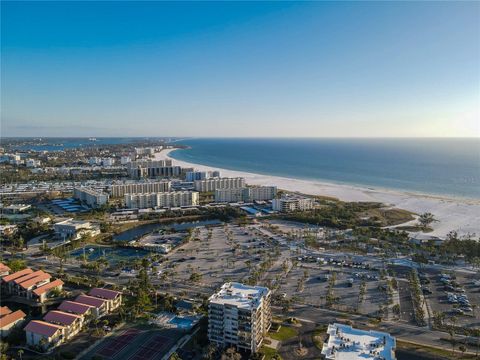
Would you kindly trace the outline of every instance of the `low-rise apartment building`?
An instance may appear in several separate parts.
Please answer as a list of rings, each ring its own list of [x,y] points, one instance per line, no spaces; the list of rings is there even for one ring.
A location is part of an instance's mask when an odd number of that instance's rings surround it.
[[[80,238],[84,234],[92,236],[99,234],[100,230],[96,227],[92,225],[89,221],[75,220],[70,218],[60,222],[54,224],[54,229],[55,233],[59,238],[64,240],[71,239],[75,240]]]
[[[224,284],[218,293],[214,294],[209,298],[208,313],[208,336],[210,341],[221,347],[227,347],[232,346],[244,351],[254,353],[258,351],[262,344],[264,336],[268,331],[271,325],[271,316],[270,301],[271,293],[269,289],[265,287],[245,285],[233,282]]]
[[[121,307],[122,299],[122,293],[117,291],[101,288],[94,288],[89,291],[88,295],[94,297],[106,300],[107,304],[107,311],[109,312],[113,311],[119,307],[120,305]]]
[[[83,324],[84,320],[83,316],[65,312],[57,310],[51,310],[45,315],[43,319],[47,322],[53,324],[59,325],[64,327],[64,337],[66,341],[71,338],[81,331]]]
[[[26,315],[23,311],[19,310],[13,312],[11,309],[6,306],[2,306],[4,307],[0,307],[0,337],[4,337],[8,336],[12,329],[20,325],[24,320]]]
[[[64,331],[64,327],[60,325],[52,324],[48,322],[39,320],[31,320],[25,328],[26,336],[26,342],[28,346],[41,348],[42,350],[46,350],[54,347],[59,345],[63,343],[65,339]]]
[[[125,205],[129,208],[138,208],[138,209],[159,207],[166,208],[176,207],[193,206],[197,206],[199,203],[199,196],[198,192],[184,191],[175,191],[171,192],[165,192],[145,194],[125,194]]]
[[[272,200],[272,209],[276,211],[282,212],[286,212],[303,211],[313,209],[314,205],[314,199],[310,198],[298,196],[284,196],[280,198]]]
[[[104,193],[88,187],[75,187],[73,192],[74,194],[74,198],[87,205],[92,208],[96,208],[108,204],[109,195]]]

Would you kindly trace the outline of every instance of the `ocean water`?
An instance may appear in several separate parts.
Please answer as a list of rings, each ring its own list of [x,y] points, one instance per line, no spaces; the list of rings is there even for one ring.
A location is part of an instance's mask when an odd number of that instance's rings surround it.
[[[191,146],[186,150],[177,150],[170,154],[175,159],[222,168],[271,175],[355,185],[372,188],[384,188],[428,194],[480,199],[480,139],[476,138],[461,139],[455,138],[441,139],[262,139],[201,139],[184,140],[180,143]]]

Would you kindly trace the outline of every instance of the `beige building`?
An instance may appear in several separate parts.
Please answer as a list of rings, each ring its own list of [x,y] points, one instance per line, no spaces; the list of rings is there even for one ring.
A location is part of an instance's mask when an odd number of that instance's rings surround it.
[[[77,188],[74,188],[74,198],[87,205],[93,208],[99,207],[108,203],[109,195],[102,192],[86,187],[81,187]]]
[[[271,316],[270,301],[271,293],[269,289],[265,287],[245,285],[233,282],[224,284],[218,293],[214,294],[209,298],[208,313],[208,336],[210,341],[221,347],[236,347],[237,349],[254,353],[261,347],[264,337],[271,325]]]
[[[245,187],[245,179],[240,177],[236,178],[214,178],[199,180],[194,181],[194,190],[201,192],[213,192],[217,189],[237,189]]]
[[[160,181],[158,182],[145,182],[139,183],[117,184],[113,184],[110,190],[111,196],[115,198],[122,197],[126,194],[141,194],[148,193],[169,192],[171,189],[171,181]]]
[[[238,202],[242,201],[244,202],[263,201],[270,200],[274,199],[277,193],[277,186],[255,186],[251,187],[236,188],[230,189],[220,188],[215,190],[215,202]]]
[[[282,212],[286,212],[303,211],[313,209],[314,205],[314,200],[310,198],[303,197],[297,196],[285,196],[279,199],[274,199],[272,202],[272,209],[276,211]]]
[[[145,208],[153,208],[157,207],[168,208],[174,207],[195,206],[199,205],[199,196],[198,192],[184,191],[178,191],[174,192],[165,192],[145,194],[125,194],[125,204],[127,208],[136,208],[140,209]]]

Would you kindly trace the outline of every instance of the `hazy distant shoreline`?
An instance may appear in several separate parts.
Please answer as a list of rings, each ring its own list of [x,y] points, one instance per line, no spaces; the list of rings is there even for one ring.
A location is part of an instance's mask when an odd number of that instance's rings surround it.
[[[169,154],[177,149],[169,149],[156,154],[157,159],[171,158],[178,165],[186,167],[193,167],[199,170],[209,170],[216,169],[221,171],[223,176],[240,176],[245,177],[248,184],[257,185],[275,185],[284,190],[293,191],[314,195],[320,195],[338,198],[343,201],[371,201],[380,202],[417,213],[432,212],[439,221],[433,224],[433,231],[429,235],[443,237],[453,229],[460,234],[474,233],[480,234],[480,223],[478,219],[480,215],[480,200],[455,198],[423,194],[417,194],[392,190],[369,188],[358,186],[338,184],[311,180],[305,180],[276,176],[264,175],[241,171],[231,170],[187,162],[173,158]]]

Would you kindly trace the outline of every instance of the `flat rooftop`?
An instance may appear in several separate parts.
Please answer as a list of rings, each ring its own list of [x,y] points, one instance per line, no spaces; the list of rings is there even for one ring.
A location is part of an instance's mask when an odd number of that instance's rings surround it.
[[[322,354],[326,359],[345,360],[363,359],[365,360],[372,359],[396,360],[395,354],[396,340],[388,333],[370,330],[370,331],[355,329],[348,325],[335,323],[328,326],[327,333],[329,336],[328,341],[323,345]]]
[[[253,309],[258,307],[262,298],[266,296],[269,292],[269,289],[265,287],[244,285],[244,284],[233,282],[223,284],[221,290],[209,298],[210,303],[225,305],[225,304],[234,306],[245,309]]]

